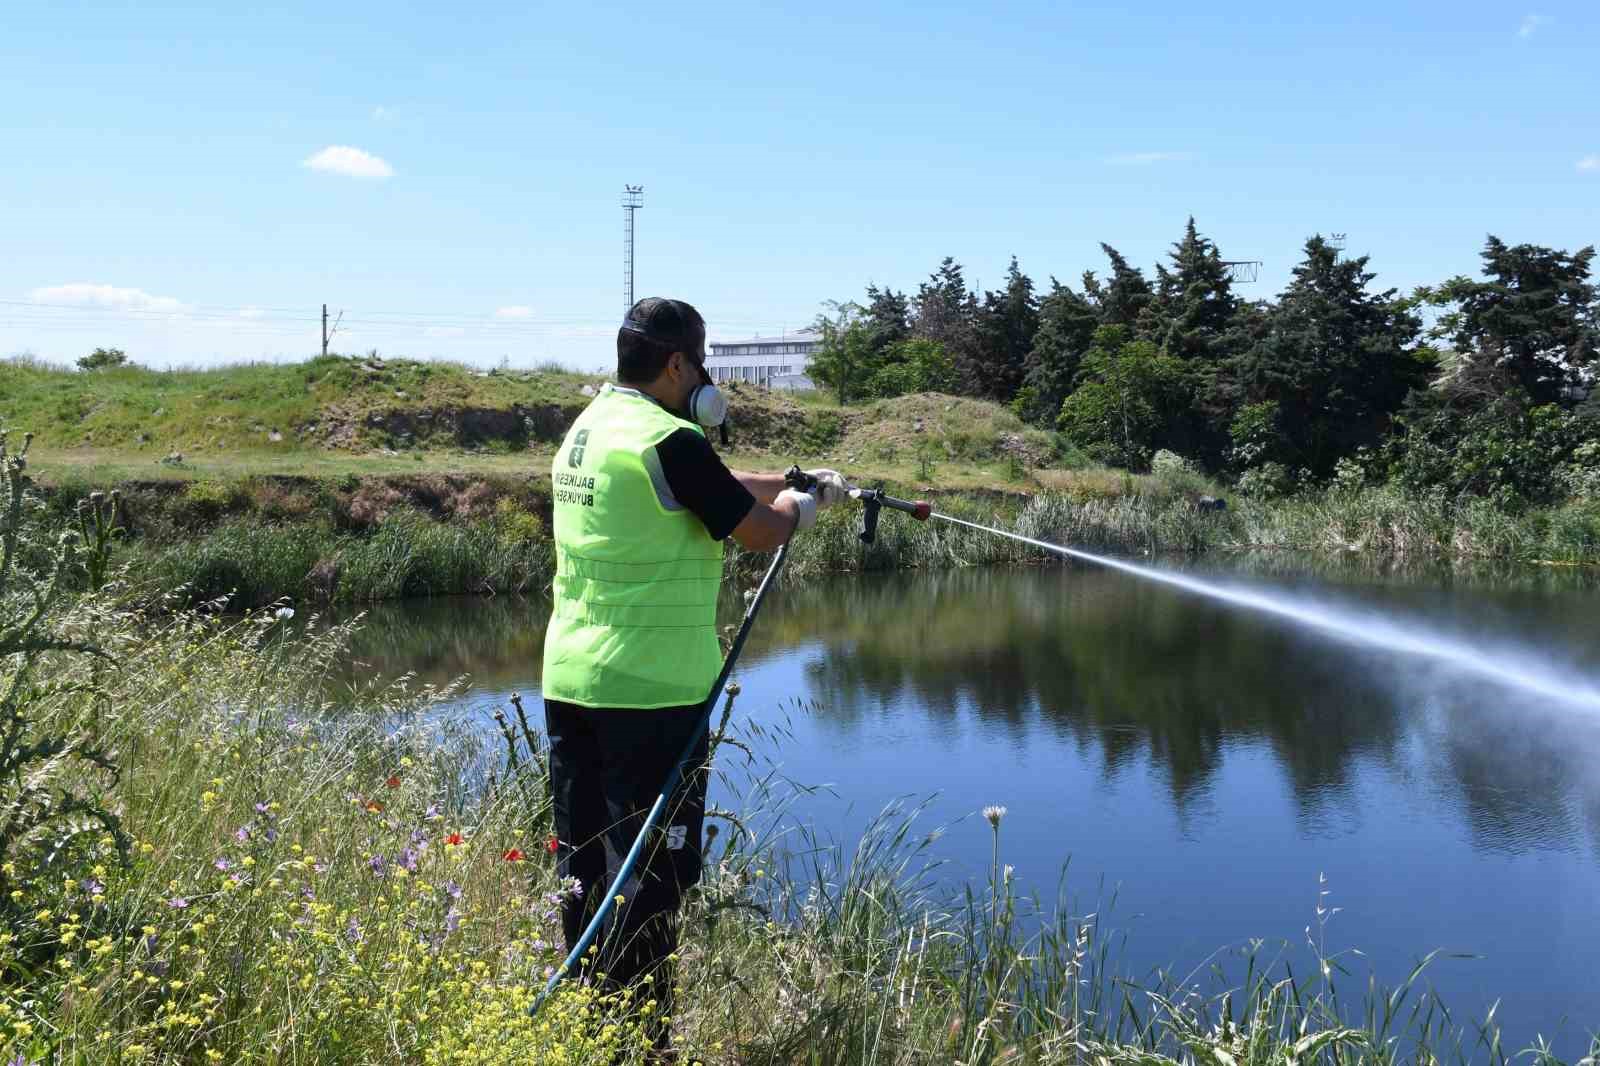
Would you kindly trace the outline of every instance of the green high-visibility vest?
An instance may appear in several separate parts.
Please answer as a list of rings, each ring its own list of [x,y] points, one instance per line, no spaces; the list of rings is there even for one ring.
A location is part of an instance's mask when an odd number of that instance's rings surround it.
[[[724,549],[692,511],[665,507],[646,463],[649,452],[671,433],[687,428],[704,435],[699,426],[672,414],[643,394],[606,385],[573,424],[553,462],[554,528],[557,561],[551,621],[545,636],[542,687],[545,696],[588,707],[656,708],[704,702],[722,663],[715,627]]]

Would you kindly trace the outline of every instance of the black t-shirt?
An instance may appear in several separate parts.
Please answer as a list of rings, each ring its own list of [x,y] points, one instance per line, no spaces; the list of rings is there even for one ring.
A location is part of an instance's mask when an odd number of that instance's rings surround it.
[[[756,502],[754,496],[733,476],[704,436],[684,427],[675,431],[656,445],[655,449],[662,473],[672,495],[679,504],[700,518],[712,538],[719,541],[728,537],[736,526],[742,522]]]

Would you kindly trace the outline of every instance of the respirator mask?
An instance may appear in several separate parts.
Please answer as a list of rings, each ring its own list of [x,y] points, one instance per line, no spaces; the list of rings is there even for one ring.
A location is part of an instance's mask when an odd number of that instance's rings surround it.
[[[703,382],[691,390],[685,404],[687,417],[704,428],[709,429],[716,428],[720,430],[721,443],[728,444],[727,415],[727,400],[725,395],[714,383],[702,364],[696,365]]]

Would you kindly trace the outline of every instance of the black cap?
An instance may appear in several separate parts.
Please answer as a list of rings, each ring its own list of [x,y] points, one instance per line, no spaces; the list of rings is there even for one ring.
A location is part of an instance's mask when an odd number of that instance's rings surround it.
[[[650,296],[639,301],[628,312],[620,330],[638,334],[653,342],[689,355],[698,364],[703,364],[706,358],[705,345],[706,330],[704,320],[697,310],[685,301]]]

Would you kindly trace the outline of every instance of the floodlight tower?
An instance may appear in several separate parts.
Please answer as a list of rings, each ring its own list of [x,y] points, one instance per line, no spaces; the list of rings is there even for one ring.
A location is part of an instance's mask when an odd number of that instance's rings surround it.
[[[624,293],[624,316],[635,302],[634,295],[635,211],[642,207],[643,185],[626,185],[621,201],[625,216],[624,259],[623,273]]]

